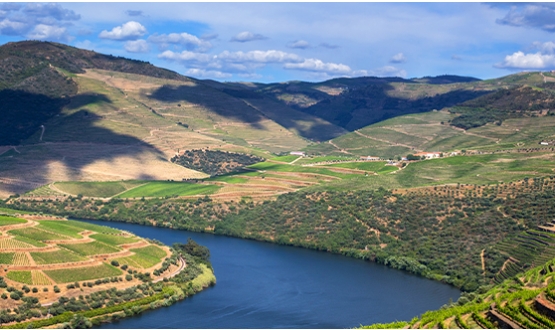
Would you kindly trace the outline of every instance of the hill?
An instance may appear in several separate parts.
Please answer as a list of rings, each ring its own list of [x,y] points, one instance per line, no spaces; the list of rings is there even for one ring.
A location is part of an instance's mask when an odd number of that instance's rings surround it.
[[[191,150],[212,149],[257,156],[267,159],[279,154],[302,150],[317,154],[330,155],[396,157],[415,151],[449,151],[467,149],[487,151],[503,148],[508,144],[528,147],[539,138],[549,138],[549,124],[537,132],[527,128],[537,124],[534,116],[504,120],[499,129],[489,124],[465,133],[454,126],[459,115],[453,110],[480,104],[478,96],[493,98],[487,94],[499,89],[512,88],[532,97],[539,87],[521,87],[525,84],[542,83],[542,76],[538,73],[511,76],[489,81],[480,81],[469,77],[444,76],[413,79],[364,77],[358,78],[340,78],[318,83],[294,82],[279,84],[220,83],[215,81],[189,78],[144,62],[106,55],[49,42],[26,41],[0,46],[3,69],[1,76],[4,120],[0,140],[0,197],[21,193],[55,182],[70,181],[171,180],[177,181],[206,178],[208,173],[171,163],[170,159]],[[413,112],[427,112],[407,119],[407,127],[392,127],[399,116]],[[548,95],[548,88],[541,87],[543,95]],[[379,121],[368,129],[363,125]],[[395,116],[391,122],[381,120]],[[331,143],[318,143],[331,138]],[[445,107],[444,111],[430,112]]]
[[[440,152],[447,156],[453,152],[459,153],[463,150],[478,153],[507,152],[515,152],[520,149],[549,148],[553,147],[551,141],[555,140],[555,116],[547,115],[547,111],[543,109],[543,114],[532,115],[524,113],[513,116],[504,116],[502,122],[498,118],[493,122],[465,129],[455,126],[464,115],[458,116],[453,107],[447,110],[401,116],[367,126],[326,142],[311,145],[303,149],[310,154],[317,154],[338,155],[354,157],[361,156],[375,156],[387,159],[394,159],[421,152]],[[545,146],[539,145],[542,141],[547,142]],[[475,112],[484,114],[485,112]]]
[[[264,94],[305,113],[320,117],[329,121],[350,131],[390,118],[406,114],[424,112],[451,106],[477,97],[486,94],[491,88],[485,89],[476,83],[477,79],[452,76],[407,80],[400,78],[387,78],[367,77],[348,79],[334,79],[320,83],[293,82],[281,84],[259,85],[257,91]]]

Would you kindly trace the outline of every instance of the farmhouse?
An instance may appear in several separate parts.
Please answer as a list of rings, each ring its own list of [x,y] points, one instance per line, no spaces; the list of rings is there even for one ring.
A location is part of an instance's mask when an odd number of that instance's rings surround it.
[[[539,144],[541,145],[548,146],[550,143],[546,141],[541,141]]]
[[[421,157],[423,156],[427,159],[438,158],[441,156],[441,153],[437,152],[422,152],[414,154],[414,156],[417,156]]]
[[[305,153],[303,152],[297,151],[294,151],[290,152],[290,155],[292,155],[305,156]]]

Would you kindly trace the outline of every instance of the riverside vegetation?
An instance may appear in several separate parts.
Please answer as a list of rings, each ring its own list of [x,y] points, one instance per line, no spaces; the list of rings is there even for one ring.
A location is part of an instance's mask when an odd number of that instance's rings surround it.
[[[488,186],[463,184],[392,192],[384,189],[354,191],[297,192],[280,196],[274,201],[266,201],[257,204],[247,201],[218,203],[206,197],[195,200],[186,200],[171,198],[140,200],[113,199],[105,201],[71,197],[57,200],[9,199],[4,205],[22,210],[53,213],[62,216],[128,222],[196,231],[204,231],[244,238],[249,238],[333,252],[370,260],[403,270],[452,284],[466,291],[476,290],[479,286],[497,282],[555,256],[555,250],[549,247],[555,242],[552,233],[540,233],[540,226],[549,224],[551,215],[555,210],[552,201],[555,196],[555,177],[526,178],[522,181]]]

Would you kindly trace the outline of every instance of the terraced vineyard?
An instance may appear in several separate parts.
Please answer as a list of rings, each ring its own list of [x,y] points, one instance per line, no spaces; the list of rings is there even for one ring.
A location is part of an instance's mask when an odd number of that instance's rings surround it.
[[[118,283],[117,286],[125,288],[142,282],[146,277],[154,279],[166,276],[180,267],[179,263],[166,268],[153,278],[150,274],[159,269],[164,261],[171,256],[170,248],[157,245],[127,232],[111,228],[73,220],[54,220],[38,219],[34,215],[32,220],[5,216],[0,216],[0,265],[0,275],[9,287],[20,288],[24,285],[33,285],[34,290],[25,294],[38,298],[42,302],[56,300],[70,289],[69,284],[78,285],[80,281],[94,281],[80,284],[90,292],[94,292],[93,286],[105,283]],[[115,260],[133,260],[122,269]],[[125,279],[124,269],[135,275]],[[0,288],[0,294],[10,295],[6,288]],[[7,300],[12,304],[19,304],[19,299]]]
[[[364,328],[409,328],[413,329],[424,328],[441,328],[445,329],[454,328],[484,329],[501,328],[510,328],[515,329],[532,328],[555,329],[555,259],[551,259],[545,263],[524,273],[520,273],[501,282],[486,292],[464,293],[457,302],[436,311],[430,311],[408,322],[400,322],[363,327]]]

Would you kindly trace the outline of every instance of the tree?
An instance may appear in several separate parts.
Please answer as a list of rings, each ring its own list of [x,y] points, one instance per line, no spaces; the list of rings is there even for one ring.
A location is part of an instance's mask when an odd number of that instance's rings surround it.
[[[203,260],[208,261],[210,257],[210,252],[208,248],[199,244],[189,237],[188,240],[186,244],[174,243],[173,247],[178,250],[182,251],[192,256],[201,258]]]
[[[92,327],[92,325],[91,321],[87,318],[80,314],[75,314],[71,320],[70,323],[71,328],[78,329],[83,329]]]

